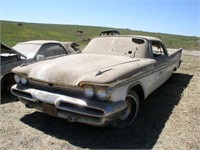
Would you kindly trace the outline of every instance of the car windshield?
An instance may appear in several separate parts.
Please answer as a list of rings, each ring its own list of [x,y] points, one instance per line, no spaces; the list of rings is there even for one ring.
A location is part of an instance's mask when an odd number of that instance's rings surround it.
[[[27,59],[32,58],[35,56],[38,50],[41,45],[37,44],[29,43],[18,43],[18,44],[13,47],[13,48],[27,57]]]
[[[83,53],[97,54],[112,55],[125,56],[133,58],[136,57],[147,57],[148,54],[147,53],[148,45],[146,40],[130,37],[126,36],[128,37],[100,37],[92,39],[88,45],[87,45],[83,51]]]

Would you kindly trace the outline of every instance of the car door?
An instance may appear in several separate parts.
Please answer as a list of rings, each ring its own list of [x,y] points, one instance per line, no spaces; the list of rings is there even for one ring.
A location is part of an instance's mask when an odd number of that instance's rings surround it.
[[[159,41],[151,41],[151,45],[152,51],[153,57],[152,55],[153,59],[157,62],[154,65],[154,85],[153,85],[155,89],[165,82],[171,75],[171,69],[167,66],[169,66],[168,55],[167,51],[164,45]]]

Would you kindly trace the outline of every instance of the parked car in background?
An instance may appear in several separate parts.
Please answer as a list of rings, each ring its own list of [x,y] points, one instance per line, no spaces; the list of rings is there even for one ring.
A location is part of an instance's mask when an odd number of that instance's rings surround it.
[[[12,48],[3,43],[1,43],[1,88],[1,94],[2,96],[8,94],[6,93],[10,93],[10,87],[15,83],[14,80],[14,75],[11,71],[13,68],[18,66],[22,64],[26,64],[39,61],[39,60],[50,59],[57,57],[65,56],[69,54],[72,54],[77,53],[65,42],[54,41],[44,40],[39,40],[35,41],[31,41],[18,43]]]
[[[12,72],[11,74],[11,71],[13,68],[18,66],[22,64],[26,58],[26,56],[25,56],[19,52],[10,47],[3,43],[1,43],[1,55],[0,53],[1,59],[1,97],[9,93],[10,93],[10,89],[13,84],[15,83],[14,80],[14,76]],[[1,100],[0,102],[1,104]]]
[[[104,30],[106,31],[102,31],[99,36],[109,36],[116,35],[120,35],[120,32],[116,30]]]
[[[75,53],[74,49],[70,47],[67,43],[67,42],[52,41],[46,40],[38,40],[34,41],[22,42],[16,44],[13,48],[14,49],[19,52],[26,56],[28,62],[29,61],[36,61],[45,59],[49,59],[57,57],[64,56],[70,54]]]
[[[141,104],[148,96],[168,79],[169,79],[174,71],[179,68],[181,61],[182,49],[172,52],[168,52],[163,42],[155,37],[137,36],[133,35],[127,36],[118,35],[116,36],[100,36],[91,40],[81,54],[73,55],[67,57],[57,58],[51,61],[43,61],[25,66],[21,66],[13,69],[13,73],[15,73],[15,80],[17,84],[12,87],[12,93],[18,97],[28,107],[34,107],[45,113],[58,117],[60,117],[72,122],[79,122],[97,126],[104,126],[110,124],[116,127],[126,127],[131,125],[136,117]]]

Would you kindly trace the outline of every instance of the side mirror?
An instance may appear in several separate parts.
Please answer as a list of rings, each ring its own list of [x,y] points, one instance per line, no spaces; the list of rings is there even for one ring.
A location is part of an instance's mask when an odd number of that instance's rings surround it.
[[[36,61],[40,61],[45,59],[44,55],[36,55]]]

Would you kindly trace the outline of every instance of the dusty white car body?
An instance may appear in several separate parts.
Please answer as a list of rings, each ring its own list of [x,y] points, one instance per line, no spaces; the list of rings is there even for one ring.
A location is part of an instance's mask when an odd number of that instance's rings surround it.
[[[68,121],[75,122],[80,122],[97,126],[104,126],[108,124],[112,124],[118,127],[125,127],[132,124],[137,114],[141,102],[151,93],[168,79],[176,69],[180,66],[182,50],[181,49],[169,54],[165,46],[161,40],[152,37],[132,36],[110,36],[106,37],[98,37],[91,40],[84,50],[83,53],[59,58],[49,61],[48,60],[25,66],[18,67],[12,70],[16,74],[17,84],[12,87],[12,93],[20,98],[19,99],[29,107],[34,107],[48,114],[67,119]]]

